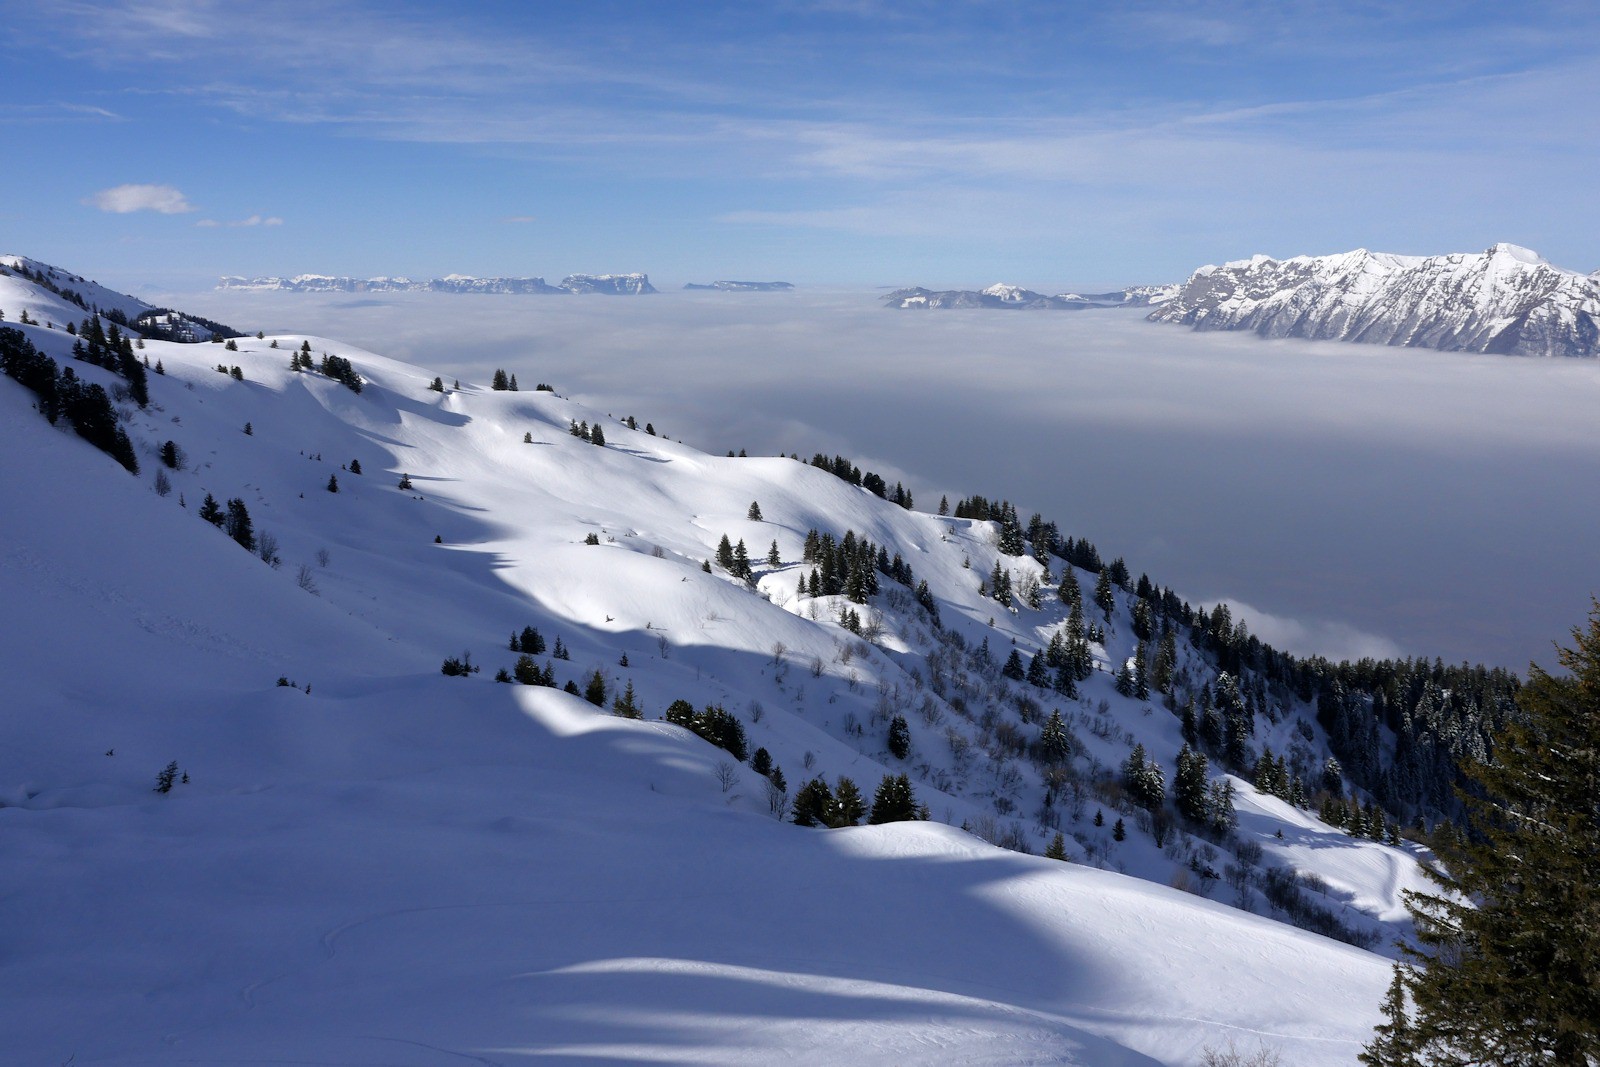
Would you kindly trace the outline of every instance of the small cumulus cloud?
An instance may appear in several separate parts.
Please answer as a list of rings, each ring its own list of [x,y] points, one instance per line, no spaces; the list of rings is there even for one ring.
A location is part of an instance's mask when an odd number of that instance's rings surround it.
[[[163,214],[180,214],[195,211],[181,191],[170,185],[146,184],[124,184],[97,192],[81,202],[106,212],[122,214],[144,211],[151,211]]]
[[[530,215],[513,215],[504,217],[500,220],[505,223],[532,223],[537,221],[537,217]]]

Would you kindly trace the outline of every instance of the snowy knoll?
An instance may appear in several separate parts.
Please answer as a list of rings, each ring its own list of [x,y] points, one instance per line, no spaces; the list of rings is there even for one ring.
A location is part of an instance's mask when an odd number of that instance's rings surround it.
[[[1084,310],[1113,307],[1143,307],[1157,305],[1171,298],[1178,286],[1141,286],[1100,294],[1067,293],[1051,296],[1016,286],[998,283],[980,291],[964,290],[934,291],[919,287],[897,289],[885,298],[889,307],[901,309],[972,308],[998,308],[1040,310]]]
[[[304,274],[288,278],[224,276],[219,280],[218,289],[227,290],[278,291],[317,293],[326,292],[401,292],[422,291],[475,294],[551,294],[596,292],[617,295],[627,295],[656,292],[644,274],[600,275],[570,275],[558,285],[550,285],[541,277],[500,277],[482,278],[456,274],[429,280],[415,280],[403,277],[381,277],[362,279],[347,277]]]
[[[1150,314],[1151,321],[1180,323],[1204,330],[1250,330],[1262,336],[1341,340],[1475,352],[1536,356],[1600,356],[1600,277],[1558,268],[1527,249],[1501,243],[1480,254],[1455,254],[1421,257],[1359,251],[1321,257],[1299,256],[1281,261],[1265,256],[1197,269],[1176,297]]]
[[[35,395],[0,376],[0,441],[11,471],[0,491],[0,658],[8,683],[0,761],[0,890],[13,921],[0,969],[0,1027],[16,1062],[142,1064],[284,1061],[356,1063],[698,1062],[1198,1064],[1206,1048],[1269,1046],[1294,1065],[1350,1064],[1373,1022],[1389,969],[1382,955],[1294,928],[1290,919],[1381,950],[1404,928],[1398,893],[1419,884],[1415,845],[1384,844],[1370,796],[1348,791],[1363,837],[1315,819],[1298,782],[1328,772],[1329,722],[1358,713],[1354,697],[1324,717],[1287,681],[1225,658],[1254,640],[1215,614],[1210,637],[1151,615],[1171,593],[1068,562],[1094,550],[1032,525],[1030,550],[1009,505],[985,518],[929,514],[845,460],[718,457],[554,391],[490,391],[321,337],[286,334],[194,346],[144,338],[150,403],[140,409],[111,370],[71,357],[77,337],[18,317],[55,296],[13,273],[0,277],[1,328],[111,393],[139,462],[137,477],[40,416]],[[1199,768],[1204,815],[1191,822],[1134,795],[1185,749],[1184,700],[1201,692],[1209,731],[1214,690],[1230,741],[1267,761],[1264,787]],[[848,775],[871,803],[885,775],[905,775],[926,819],[828,829],[792,826],[794,812]],[[744,759],[662,720],[677,700],[728,712],[748,745]],[[206,500],[229,504],[217,527],[201,518]],[[482,669],[449,678],[440,660]]]

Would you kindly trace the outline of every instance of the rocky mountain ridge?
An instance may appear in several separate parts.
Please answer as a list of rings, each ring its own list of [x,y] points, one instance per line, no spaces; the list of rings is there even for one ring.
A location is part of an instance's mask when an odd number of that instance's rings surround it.
[[[1261,336],[1336,340],[1510,355],[1595,357],[1600,354],[1600,272],[1587,275],[1555,266],[1528,249],[1502,242],[1480,253],[1419,257],[1358,250],[1330,256],[1298,256],[1280,261],[1264,255],[1198,269],[1175,296],[1150,314],[1151,321],[1176,323],[1202,330],[1249,330]]]

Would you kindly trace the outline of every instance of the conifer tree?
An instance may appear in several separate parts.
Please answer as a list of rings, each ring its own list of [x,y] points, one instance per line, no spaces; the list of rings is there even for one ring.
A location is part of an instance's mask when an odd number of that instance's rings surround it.
[[[734,567],[733,547],[730,539],[726,533],[720,539],[717,549],[716,559],[719,566],[731,572]]]
[[[781,558],[776,540],[772,540],[767,557],[767,562],[769,566],[776,567],[781,565]]]
[[[1055,764],[1064,762],[1071,754],[1071,742],[1059,710],[1055,709],[1041,730],[1039,741],[1040,756],[1048,763]]]
[[[907,721],[903,716],[897,714],[891,720],[888,728],[887,743],[890,753],[896,758],[902,760],[906,759],[910,750],[910,735]]]
[[[614,699],[612,710],[616,716],[633,719],[643,719],[643,714],[638,705],[633,683],[630,678],[626,683],[623,692]]]
[[[604,706],[607,689],[606,681],[602,672],[597,667],[586,681],[584,696],[587,701],[596,706]]]
[[[876,791],[868,820],[869,824],[874,825],[899,821],[912,821],[918,817],[917,805],[912,787],[907,776],[903,774],[897,776],[885,775]]]
[[[753,501],[748,509],[747,516],[748,520],[757,522],[762,521],[762,512],[758,502]]]
[[[1469,763],[1463,769],[1473,787],[1462,792],[1469,833],[1435,835],[1434,848],[1440,864],[1427,869],[1442,891],[1407,895],[1420,947],[1407,948],[1384,1006],[1387,1021],[1359,1058],[1370,1066],[1492,1064],[1512,1067],[1589,1067],[1600,1062],[1600,784],[1600,601],[1594,601],[1587,629],[1573,629],[1574,647],[1559,649],[1558,660],[1568,674],[1557,677],[1531,664],[1528,681],[1515,698],[1519,713],[1496,739],[1492,762]]]
[[[339,488],[336,476],[331,474],[326,487],[327,491],[331,493],[339,493]]]
[[[225,520],[225,514],[215,498],[208,491],[203,502],[197,513],[204,520],[220,528]]]
[[[837,828],[857,825],[866,813],[865,802],[856,783],[848,777],[839,777],[834,792],[834,807],[828,825]]]
[[[1207,801],[1208,791],[1207,771],[1208,767],[1207,757],[1185,744],[1177,757],[1177,771],[1174,783],[1174,799],[1176,808],[1181,815],[1193,822],[1205,823],[1209,812]]]
[[[228,536],[247,550],[254,551],[256,542],[252,522],[243,500],[239,498],[233,498],[228,501],[225,519],[225,530]]]
[[[792,803],[792,819],[798,826],[827,826],[834,806],[833,794],[825,780],[819,776],[812,779],[800,788]]]
[[[1067,857],[1065,848],[1064,835],[1058,831],[1053,838],[1045,853],[1046,858],[1062,861],[1066,861]]]
[[[1101,609],[1105,622],[1109,623],[1111,614],[1115,604],[1115,598],[1109,569],[1103,569],[1098,576],[1094,593],[1094,603]]]

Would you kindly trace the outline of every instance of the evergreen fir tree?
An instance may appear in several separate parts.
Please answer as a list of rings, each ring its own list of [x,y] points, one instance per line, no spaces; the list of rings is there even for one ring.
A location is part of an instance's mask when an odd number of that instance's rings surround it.
[[[252,522],[243,500],[238,497],[228,500],[225,521],[225,531],[228,536],[247,550],[254,551],[256,543]]]
[[[747,520],[757,522],[762,521],[762,513],[758,502],[753,501],[748,509],[747,516]]]
[[[767,557],[767,562],[769,566],[775,567],[780,566],[781,562],[778,546],[776,540],[772,540]]]
[[[866,813],[865,802],[856,783],[848,777],[839,777],[834,792],[834,807],[828,825],[837,828],[857,825]]]
[[[792,819],[798,826],[827,826],[835,804],[832,792],[824,779],[819,776],[812,779],[800,788],[792,802]]]
[[[643,714],[638,704],[633,684],[630,678],[625,684],[623,692],[615,698],[612,708],[614,714],[620,717],[635,719],[643,719]]]
[[[1468,763],[1463,769],[1473,787],[1461,793],[1470,832],[1434,835],[1439,865],[1428,869],[1442,892],[1407,894],[1420,948],[1407,948],[1384,1008],[1387,1020],[1360,1058],[1369,1065],[1493,1064],[1508,1067],[1589,1067],[1600,1062],[1600,805],[1596,801],[1600,772],[1600,601],[1595,601],[1587,629],[1573,629],[1574,647],[1559,649],[1558,658],[1567,675],[1555,676],[1534,665],[1515,702],[1519,713],[1495,740],[1493,762]],[[1406,1013],[1407,995],[1414,1006],[1414,1017]]]
[[[896,758],[902,760],[906,759],[910,750],[910,735],[907,721],[903,716],[897,714],[891,720],[888,728],[887,741],[889,752]]]
[[[326,490],[331,493],[339,493],[339,488],[336,475],[330,474],[330,477],[326,486]]]
[[[1177,757],[1177,771],[1174,783],[1174,802],[1179,813],[1192,822],[1205,824],[1209,811],[1208,802],[1207,757],[1185,744]]]
[[[225,513],[213,496],[208,491],[197,513],[204,520],[220,528],[225,520]]]
[[[893,776],[885,774],[876,792],[868,819],[869,824],[875,825],[899,821],[911,821],[917,818],[917,806],[912,787],[906,775]]]
[[[1111,613],[1115,605],[1115,598],[1109,569],[1101,571],[1097,579],[1094,595],[1094,602],[1101,610],[1106,623],[1110,622]]]
[[[1044,761],[1051,764],[1063,763],[1071,755],[1071,741],[1058,708],[1052,713],[1042,728],[1039,739],[1040,754]]]
[[[1058,831],[1053,838],[1045,853],[1046,858],[1062,861],[1066,861],[1067,857],[1064,839],[1064,835]]]

